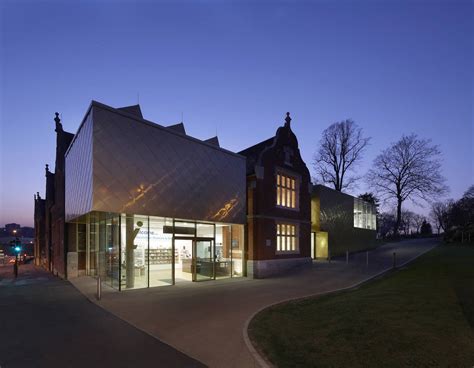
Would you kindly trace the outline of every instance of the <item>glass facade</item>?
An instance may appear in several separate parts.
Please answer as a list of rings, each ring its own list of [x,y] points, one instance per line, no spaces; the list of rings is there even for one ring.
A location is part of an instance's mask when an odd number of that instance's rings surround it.
[[[189,221],[160,217],[129,214],[116,214],[100,212],[92,212],[82,217],[76,224],[75,232],[79,263],[77,267],[88,275],[96,277],[100,275],[106,284],[120,290],[170,285],[184,281],[198,281],[231,277],[239,277],[244,275],[244,230],[243,225]]]
[[[376,230],[376,209],[374,205],[370,203],[364,201],[358,198],[354,198],[354,227],[359,228],[367,229]]]

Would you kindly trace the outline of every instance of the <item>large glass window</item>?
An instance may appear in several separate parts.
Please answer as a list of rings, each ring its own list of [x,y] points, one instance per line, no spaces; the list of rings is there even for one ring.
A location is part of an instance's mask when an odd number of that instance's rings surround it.
[[[376,230],[376,210],[374,205],[358,198],[354,198],[354,227],[359,228],[367,229]]]
[[[232,260],[231,239],[231,225],[216,224],[216,236],[215,240],[216,256],[216,278],[223,278],[231,276],[232,268],[231,264]]]
[[[290,208],[297,208],[297,189],[296,179],[292,177],[278,173],[277,176],[277,191],[276,195],[277,197],[276,202],[278,206]]]
[[[85,223],[78,223],[77,226],[77,241],[78,263],[78,270],[85,270],[86,268],[86,261],[87,239],[87,224]]]
[[[106,227],[105,231],[106,237],[106,250],[105,257],[106,279],[106,283],[115,288],[119,289],[120,265],[120,230],[119,226],[120,218],[118,215],[107,218],[106,223]]]
[[[205,223],[130,214],[115,214],[99,212],[90,212],[82,223],[75,226],[75,237],[81,264],[84,264],[88,274],[92,276],[100,276],[105,283],[120,290],[170,285],[176,282],[240,276],[244,274],[244,240],[243,225],[230,225],[214,223]]]
[[[149,286],[151,287],[169,285],[173,284],[173,263],[177,258],[178,246],[173,257],[173,223],[172,219],[167,219],[158,217],[150,216],[150,225],[149,234],[150,244],[148,252],[149,258]]]
[[[277,223],[277,252],[297,252],[299,248],[298,247],[298,236],[297,225],[293,224]]]
[[[121,214],[121,271],[122,287],[126,289],[141,288],[148,287],[148,261],[147,253],[149,240],[148,237],[148,217],[144,216],[131,215],[127,214]]]
[[[215,224],[197,223],[196,225],[196,236],[199,237],[214,238],[215,234],[214,235]]]
[[[89,216],[89,220],[88,227],[89,229],[87,241],[87,246],[86,271],[87,275],[93,276],[97,276],[98,258],[99,236],[99,225],[96,212],[92,212]]]

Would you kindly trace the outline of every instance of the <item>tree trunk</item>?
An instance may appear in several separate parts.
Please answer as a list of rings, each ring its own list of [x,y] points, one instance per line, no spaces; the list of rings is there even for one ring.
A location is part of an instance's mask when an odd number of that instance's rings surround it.
[[[394,236],[396,236],[398,235],[398,231],[400,227],[401,221],[401,214],[402,200],[399,198],[398,197],[397,204],[397,215],[395,224],[394,229]]]

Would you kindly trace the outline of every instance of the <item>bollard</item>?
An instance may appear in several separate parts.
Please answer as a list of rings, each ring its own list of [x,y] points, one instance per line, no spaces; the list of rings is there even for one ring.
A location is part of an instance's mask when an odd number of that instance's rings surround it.
[[[396,252],[393,252],[393,268],[396,268]]]
[[[369,251],[367,251],[366,254],[366,265],[368,268],[369,264]]]
[[[17,278],[18,276],[18,263],[16,259],[15,262],[13,266],[14,272],[14,277]]]
[[[346,250],[346,264],[348,264],[349,260],[349,252],[350,251]]]
[[[101,279],[99,275],[97,278],[97,299],[100,300],[101,300]]]
[[[330,250],[328,250],[328,260],[329,264],[331,261],[331,257]]]

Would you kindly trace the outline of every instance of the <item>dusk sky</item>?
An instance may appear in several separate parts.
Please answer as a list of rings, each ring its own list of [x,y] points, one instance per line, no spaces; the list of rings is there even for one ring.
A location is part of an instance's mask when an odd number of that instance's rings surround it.
[[[53,170],[55,149],[54,112],[60,112],[65,130],[75,133],[91,101],[96,100],[115,107],[134,105],[139,100],[145,119],[165,125],[179,122],[183,113],[187,134],[204,140],[218,133],[221,146],[236,152],[270,137],[283,122],[287,111],[291,112],[293,129],[298,138],[303,158],[313,174],[313,156],[322,132],[330,123],[352,118],[372,140],[358,171],[365,173],[378,153],[404,134],[415,133],[439,145],[443,153],[443,173],[450,188],[449,198],[458,198],[474,182],[473,149],[473,1],[311,1],[300,2],[178,1],[169,2],[121,1],[4,1],[0,1],[1,37],[0,226],[13,221],[29,227],[33,224],[33,194],[39,191],[43,198],[45,187],[44,166],[48,162]],[[370,189],[362,182],[353,195]]]

